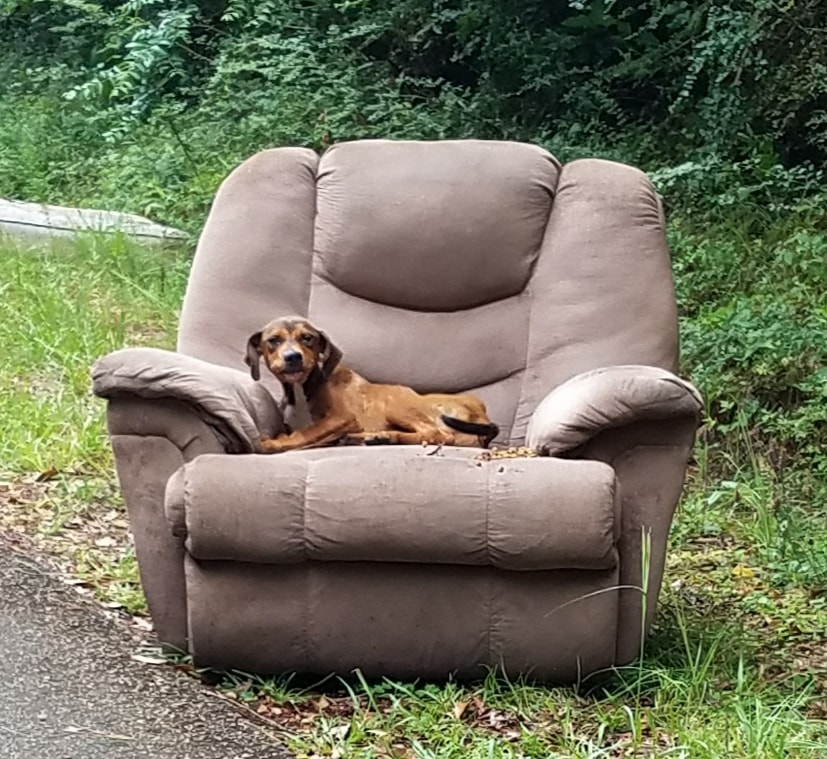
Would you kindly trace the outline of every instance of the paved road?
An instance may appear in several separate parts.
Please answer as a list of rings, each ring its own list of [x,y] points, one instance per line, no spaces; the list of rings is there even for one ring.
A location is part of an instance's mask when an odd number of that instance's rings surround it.
[[[163,666],[144,665],[129,658],[136,649],[136,640],[95,605],[50,575],[44,566],[13,550],[0,533],[0,758],[14,759],[289,759],[289,754],[259,727],[207,692],[198,682]]]

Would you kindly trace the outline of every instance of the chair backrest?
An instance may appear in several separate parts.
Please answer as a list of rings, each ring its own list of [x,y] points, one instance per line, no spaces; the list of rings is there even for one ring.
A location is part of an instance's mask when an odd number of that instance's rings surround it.
[[[285,148],[262,151],[235,169],[218,192],[195,255],[180,324],[179,351],[241,370],[247,337],[271,319],[284,314],[305,314],[343,350],[346,363],[373,381],[406,383],[421,391],[474,391],[487,402],[491,416],[504,428],[500,440],[521,444],[533,408],[551,389],[577,373],[602,366],[635,363],[676,369],[678,354],[676,307],[661,204],[647,177],[636,168],[593,158],[562,165],[546,151],[528,144],[486,141],[415,142],[372,140],[338,144],[320,156],[307,149]]]

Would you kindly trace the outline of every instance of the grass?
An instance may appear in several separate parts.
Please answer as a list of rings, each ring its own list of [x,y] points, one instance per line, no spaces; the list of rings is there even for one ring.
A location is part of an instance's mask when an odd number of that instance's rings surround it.
[[[139,611],[145,605],[138,584],[134,554],[127,538],[128,527],[113,476],[113,460],[106,435],[103,403],[91,395],[90,367],[96,358],[127,343],[173,347],[174,328],[188,268],[188,258],[172,251],[164,254],[137,247],[122,237],[87,236],[74,243],[58,242],[39,248],[25,248],[0,239],[0,342],[4,347],[4,359],[0,368],[0,413],[4,433],[0,438],[0,526],[19,530],[45,545],[105,601]]]
[[[417,759],[551,757],[815,758],[823,756],[827,738],[827,510],[819,458],[790,448],[782,467],[775,447],[754,438],[750,419],[734,417],[729,427],[702,435],[674,530],[658,622],[640,662],[577,688],[547,688],[492,676],[474,685],[333,680],[305,687],[292,680],[260,679],[241,673],[205,673],[223,695],[273,725],[297,756]],[[144,250],[118,238],[93,237],[33,250],[0,241],[0,339],[5,349],[0,371],[0,416],[5,430],[0,443],[0,527],[37,543],[106,602],[140,615],[144,610],[125,514],[116,486],[104,424],[104,404],[90,395],[89,366],[98,356],[128,343],[171,347],[188,268],[187,255]],[[682,233],[688,261],[705,254]],[[706,316],[700,305],[695,322],[685,325],[690,338]],[[689,354],[703,357],[699,344],[692,344]]]
[[[108,443],[102,432],[101,403],[90,395],[89,365],[100,355],[128,343],[173,347],[177,315],[189,265],[184,257],[171,254],[167,257],[134,246],[124,239],[90,236],[73,245],[58,242],[45,249],[25,249],[6,243],[0,249],[0,342],[4,347],[4,363],[0,377],[0,411],[5,433],[0,440],[0,460],[27,471],[91,471],[99,474],[111,470]]]

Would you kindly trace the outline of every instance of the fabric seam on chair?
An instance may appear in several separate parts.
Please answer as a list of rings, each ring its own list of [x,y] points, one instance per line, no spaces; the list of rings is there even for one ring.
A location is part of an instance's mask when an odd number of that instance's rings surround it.
[[[109,431],[108,435],[145,437],[149,437],[167,440],[179,451],[183,458],[185,464],[197,457],[195,456],[188,458],[185,452],[185,448],[189,447],[194,441],[200,439],[200,435],[195,432],[183,447],[176,441],[167,434],[160,434],[145,432],[133,431],[113,432]],[[227,439],[226,436],[220,434],[216,427],[212,425],[204,419],[200,419],[204,424],[216,437],[224,449],[223,453],[227,455],[243,455],[245,454],[235,453],[227,450],[225,443]],[[157,399],[144,399],[150,402]]]
[[[304,590],[305,598],[305,604],[302,635],[303,650],[305,665],[305,671],[311,670],[311,651],[314,647],[311,644],[310,635],[315,626],[311,623],[313,599],[313,586],[315,579],[315,567],[307,561],[304,565],[304,576],[305,586]]]
[[[187,458],[186,449],[190,447],[194,442],[200,441],[201,437],[198,433],[194,433],[191,437],[183,446],[173,443],[179,450],[186,460],[190,460],[195,457]],[[215,428],[210,425],[208,425],[211,431],[219,438],[219,442],[223,445],[225,442],[225,438]]]
[[[616,480],[621,486],[620,531],[616,548],[618,559],[617,565],[618,573],[618,598],[617,611],[614,661],[617,661],[619,648],[621,644],[620,637],[620,622],[623,604],[622,599],[623,590],[636,590],[641,594],[641,598],[648,594],[648,588],[644,589],[642,584],[638,587],[627,586],[622,582],[621,575],[624,559],[620,546],[623,534],[623,499],[622,484],[616,474]],[[669,448],[680,448],[681,446],[662,444],[639,444],[620,452],[607,463],[616,471],[615,462],[632,454],[641,449],[652,448],[664,449]],[[664,560],[663,574],[665,575],[667,566]],[[644,632],[642,625],[639,632],[642,637]],[[645,621],[640,619],[641,626]]]
[[[184,467],[183,500],[184,524],[186,535],[184,539],[184,547],[187,553],[192,555],[187,545],[190,541],[190,537],[192,533],[190,523],[190,511],[189,507],[190,499],[190,480],[188,467],[185,462]]]
[[[487,616],[486,647],[486,660],[490,666],[492,661],[493,625],[492,573],[494,568],[489,568],[487,572],[486,583]],[[486,542],[489,565],[491,562],[490,538],[489,533],[489,523],[491,484],[491,475],[492,467],[489,462],[486,474],[486,496],[485,529]]]
[[[491,466],[489,461],[487,476],[485,498],[485,518],[484,533],[486,554],[486,558],[488,565],[493,566],[493,554],[491,546],[491,541],[489,529],[490,525],[491,491]]]
[[[525,372],[525,367],[520,367],[503,375],[483,384],[474,386],[473,388],[469,388],[468,392],[474,393],[497,384],[508,380],[520,374]]]
[[[535,307],[537,299],[532,296],[532,289],[535,271],[544,252],[544,245],[548,237],[553,213],[563,172],[566,164],[559,164],[557,174],[557,181],[551,192],[551,199],[544,229],[539,244],[539,249],[532,265],[526,286],[521,294],[525,294],[529,301],[529,310],[526,335],[526,347],[523,365],[523,375],[521,379],[517,401],[515,405],[513,418],[510,427],[510,437],[513,441],[519,412],[524,400],[524,394],[526,386],[526,378],[531,348],[532,327],[534,320]]]
[[[625,449],[612,458],[607,464],[616,470],[615,464],[618,460],[626,457],[638,450],[648,448],[656,448],[660,449],[665,448],[683,448],[684,446],[673,444],[651,443],[642,443]],[[585,459],[589,461],[594,459]],[[621,499],[623,497],[621,492]]]
[[[527,292],[528,284],[526,289],[515,295],[463,309],[451,311],[435,311],[427,309],[410,309],[386,304],[349,293],[339,287],[320,272],[314,270],[313,275],[337,291],[344,294],[349,298],[380,307],[409,314],[445,314],[449,313],[457,314],[485,307],[494,303],[500,303],[507,300],[514,299],[524,296],[528,297]],[[523,374],[520,386],[524,386],[527,365],[528,345],[526,351],[526,357],[521,364],[498,375],[483,384],[477,385],[467,390],[478,391],[508,380],[518,375]],[[514,418],[516,419],[517,409],[515,407]],[[532,307],[529,303],[529,312]]]
[[[482,301],[460,308],[449,308],[439,309],[432,307],[413,308],[408,306],[404,307],[366,297],[350,292],[331,280],[325,273],[318,269],[313,272],[318,279],[348,297],[363,302],[402,312],[416,314],[450,314],[468,312],[498,303],[527,297],[526,292],[531,279],[530,275],[523,289],[515,293]],[[314,240],[314,257],[316,253]]]
[[[313,203],[314,207],[311,222],[310,260],[309,273],[309,277],[306,290],[307,296],[304,306],[304,316],[310,317],[310,305],[313,295],[313,278],[316,271],[317,254],[316,241],[316,235],[319,212],[319,191],[320,170],[325,150],[322,154],[316,153],[316,163],[313,173]]]
[[[302,641],[304,648],[305,671],[311,670],[311,653],[316,648],[310,639],[311,634],[316,628],[313,622],[316,616],[314,606],[315,601],[316,567],[310,560],[309,542],[307,535],[307,497],[313,462],[307,462],[302,479],[302,553],[304,557],[304,592],[305,598],[304,621],[304,628],[302,632]]]
[[[612,467],[611,495],[612,511],[612,530],[610,552],[615,550],[620,539],[622,523],[622,491],[620,491],[619,482],[617,477],[616,470]]]
[[[301,527],[302,545],[302,552],[304,563],[310,562],[309,538],[308,540],[307,525],[308,497],[309,481],[311,477],[311,471],[313,467],[313,462],[307,462],[305,469],[304,476],[302,480],[303,487],[302,502]]]
[[[315,616],[313,612],[314,594],[314,586],[316,575],[315,567],[309,560],[309,555],[307,529],[308,489],[311,472],[312,462],[307,462],[302,480],[303,484],[301,533],[302,537],[302,551],[304,559],[305,605],[303,618],[304,626],[302,633],[303,652],[305,663],[305,671],[309,671],[311,667],[311,651],[315,648],[311,643],[311,632],[316,628],[312,621]]]
[[[546,238],[555,202],[557,197],[560,180],[565,165],[554,159],[556,171],[556,180],[554,186],[550,188],[549,192],[550,196],[549,210],[545,226],[540,237],[537,253],[533,258],[530,266],[528,278],[526,282],[526,286],[523,291],[527,290],[534,276],[535,270],[538,265],[543,252],[543,244]]]
[[[417,308],[405,307],[379,301],[349,292],[330,279],[324,272],[318,270],[313,273],[321,281],[348,297],[364,303],[375,305],[405,313],[418,314],[422,313],[429,314],[458,314],[471,311],[498,303],[528,297],[526,293],[530,282],[530,277],[523,289],[516,293],[478,303],[460,308],[439,310],[429,307]]]

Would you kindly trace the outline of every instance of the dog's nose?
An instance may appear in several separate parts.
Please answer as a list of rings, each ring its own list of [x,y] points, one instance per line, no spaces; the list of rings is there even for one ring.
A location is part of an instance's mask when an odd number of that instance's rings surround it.
[[[301,367],[302,361],[302,354],[297,351],[294,351],[283,354],[282,358],[286,368],[297,368]]]

